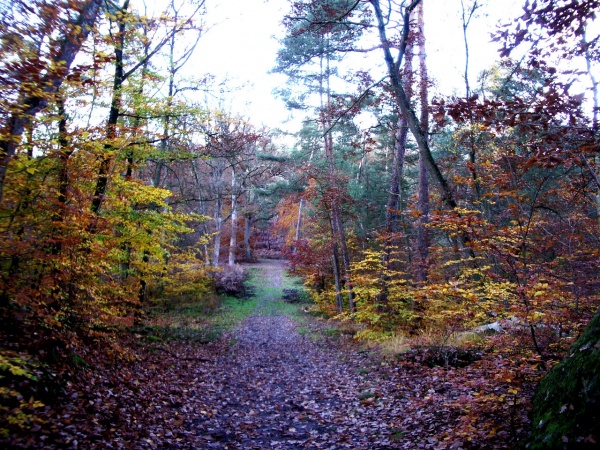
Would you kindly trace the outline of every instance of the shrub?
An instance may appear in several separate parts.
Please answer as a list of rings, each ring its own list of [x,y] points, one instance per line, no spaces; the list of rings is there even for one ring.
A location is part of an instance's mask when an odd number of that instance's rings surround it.
[[[247,298],[253,295],[245,283],[245,282],[248,277],[247,271],[242,267],[238,265],[226,266],[222,268],[214,273],[214,279],[215,287],[218,293],[224,294],[239,298]]]

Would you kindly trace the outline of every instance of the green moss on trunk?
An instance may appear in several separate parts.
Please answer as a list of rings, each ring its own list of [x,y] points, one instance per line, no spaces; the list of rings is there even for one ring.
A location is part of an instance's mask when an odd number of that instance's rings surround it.
[[[537,389],[533,404],[532,425],[533,429],[526,446],[530,449],[568,449],[599,448],[600,442],[600,309],[595,315],[585,331],[570,350],[567,356],[542,379]]]

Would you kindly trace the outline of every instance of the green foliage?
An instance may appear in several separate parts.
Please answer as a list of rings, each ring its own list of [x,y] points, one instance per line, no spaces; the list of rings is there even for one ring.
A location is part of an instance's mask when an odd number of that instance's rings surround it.
[[[44,407],[43,403],[23,391],[23,387],[38,381],[39,364],[30,358],[2,350],[0,354],[0,437],[6,437],[11,430],[18,429],[24,431],[31,427],[35,421],[35,410]]]

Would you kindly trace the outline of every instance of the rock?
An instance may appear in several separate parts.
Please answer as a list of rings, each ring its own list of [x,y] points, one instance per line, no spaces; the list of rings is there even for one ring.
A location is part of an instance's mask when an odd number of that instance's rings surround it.
[[[479,326],[473,329],[473,332],[486,334],[501,333],[506,331],[504,329],[499,322],[495,322],[491,323]]]
[[[600,309],[595,315],[584,332],[571,348],[564,360],[554,367],[541,381],[536,391],[533,403],[532,422],[533,429],[526,444],[527,449],[586,449],[599,448],[600,438]]]

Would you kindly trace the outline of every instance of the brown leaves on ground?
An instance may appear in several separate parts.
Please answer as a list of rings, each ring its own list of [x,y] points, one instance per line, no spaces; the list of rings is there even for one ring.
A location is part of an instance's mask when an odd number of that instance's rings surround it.
[[[131,356],[107,361],[105,350],[87,354],[89,366],[72,377],[59,404],[45,409],[29,433],[15,433],[4,440],[3,447],[20,448],[151,449],[312,449],[513,448],[527,432],[532,387],[540,375],[535,369],[535,361],[517,360],[516,354],[487,351],[470,358],[457,357],[455,349],[445,348],[412,350],[399,357],[385,358],[375,350],[363,350],[324,321],[306,318],[301,328],[287,316],[269,314],[265,302],[281,300],[260,299],[255,314],[217,341],[208,344],[174,339],[155,339],[139,334],[122,337],[120,354]],[[267,278],[276,285],[272,272]]]
[[[463,368],[429,367],[426,353],[419,351],[410,352],[396,360],[383,359],[374,352],[364,352],[339,337],[326,337],[324,332],[317,341],[299,334],[294,322],[283,316],[254,316],[220,342],[202,345],[182,342],[150,343],[140,341],[127,343],[136,351],[137,359],[133,362],[102,363],[81,373],[68,385],[62,405],[44,412],[45,423],[36,425],[29,435],[11,436],[3,445],[19,448],[174,448],[255,449],[270,448],[290,449],[483,448],[511,448],[526,431],[532,374],[511,372],[498,356],[483,359]],[[323,325],[316,323],[311,326],[311,335],[320,332]]]

